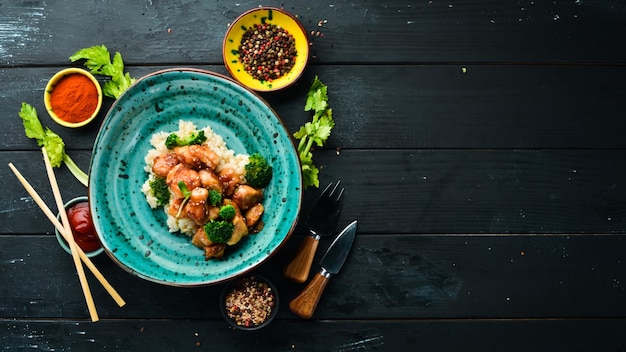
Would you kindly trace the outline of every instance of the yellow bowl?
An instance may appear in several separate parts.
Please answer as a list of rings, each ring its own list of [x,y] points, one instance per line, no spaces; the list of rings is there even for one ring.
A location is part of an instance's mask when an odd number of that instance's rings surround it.
[[[262,92],[276,91],[292,85],[301,76],[307,64],[309,56],[309,43],[306,31],[302,25],[294,16],[280,8],[268,7],[260,7],[248,11],[239,16],[230,26],[226,33],[223,43],[223,59],[226,67],[231,76],[242,84],[251,89]],[[280,26],[294,38],[296,51],[295,62],[293,66],[288,72],[273,80],[259,80],[246,71],[246,67],[240,58],[240,47],[245,31],[257,24],[266,24]]]
[[[62,126],[73,128],[85,126],[96,117],[101,107],[103,98],[100,84],[91,73],[79,68],[67,68],[56,73],[49,81],[44,92],[44,102],[46,109],[53,120]],[[63,81],[73,75],[80,75],[87,78],[94,86],[97,97],[93,97],[94,92],[90,89],[89,91],[79,90],[80,86],[75,82]],[[65,91],[65,98],[72,103],[68,106],[57,106],[57,104],[52,104],[51,98],[55,89],[62,86]],[[79,105],[84,103],[90,99],[96,99],[94,112],[86,111],[83,114]],[[73,112],[79,118],[71,119],[67,116],[68,110]]]

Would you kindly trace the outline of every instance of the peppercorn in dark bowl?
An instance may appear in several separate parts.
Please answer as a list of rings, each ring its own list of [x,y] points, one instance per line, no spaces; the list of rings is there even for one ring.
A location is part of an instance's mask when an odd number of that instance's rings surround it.
[[[242,330],[257,330],[268,325],[274,318],[278,312],[279,296],[275,285],[265,277],[257,274],[254,273],[238,278],[232,281],[224,288],[220,297],[220,307],[223,315],[226,320],[232,327]]]
[[[223,44],[223,58],[227,69],[231,76],[242,84],[251,89],[262,92],[274,91],[286,88],[295,82],[302,74],[307,65],[309,54],[309,42],[304,28],[296,17],[282,9],[270,7],[260,7],[248,11],[239,16],[229,27],[225,36]]]

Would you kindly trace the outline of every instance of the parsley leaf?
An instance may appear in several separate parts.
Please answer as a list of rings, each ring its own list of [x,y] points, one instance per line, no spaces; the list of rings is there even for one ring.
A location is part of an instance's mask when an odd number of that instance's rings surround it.
[[[84,59],[84,65],[89,69],[92,74],[97,74],[111,77],[111,79],[103,84],[103,94],[109,97],[117,99],[135,80],[128,73],[124,73],[124,65],[122,57],[120,53],[116,52],[111,63],[110,53],[104,44],[81,49],[69,57],[72,62]]]
[[[310,111],[312,110],[316,112],[324,111],[328,107],[327,100],[328,102],[327,90],[327,86],[322,83],[316,75],[307,95],[304,111]]]
[[[314,143],[318,146],[322,147],[330,135],[335,124],[332,115],[332,109],[328,106],[327,86],[322,83],[316,75],[308,92],[304,109],[306,111],[315,111],[311,121],[306,123],[296,132],[292,135],[299,140],[297,151],[298,150],[303,176],[303,184],[305,189],[310,186],[319,187],[319,169],[313,164],[311,149]]]
[[[69,59],[73,62],[78,60],[85,59],[84,66],[90,69],[91,73],[104,75],[108,76],[112,76],[113,73],[111,69],[110,55],[107,48],[103,45],[101,46],[93,46],[88,48],[84,48],[71,55]]]

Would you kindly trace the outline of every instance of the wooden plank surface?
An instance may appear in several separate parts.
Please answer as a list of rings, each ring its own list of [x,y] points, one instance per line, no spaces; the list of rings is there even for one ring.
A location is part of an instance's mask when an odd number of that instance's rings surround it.
[[[346,188],[345,209],[342,214],[343,219],[360,219],[359,229],[367,233],[438,233],[442,234],[475,233],[479,234],[536,233],[542,234],[597,233],[623,234],[626,222],[626,188],[624,184],[626,165],[622,150],[480,150],[344,149],[337,154],[336,150],[316,151],[313,158],[321,170],[321,185],[340,179]],[[6,233],[32,234],[42,230],[50,233],[54,230],[37,206],[24,190],[6,165],[11,162],[22,171],[27,179],[36,180],[35,187],[50,205],[55,205],[48,181],[37,176],[45,173],[40,151],[0,152],[0,175],[8,187],[5,197],[6,201],[0,204],[0,221]],[[73,178],[63,166],[59,171],[59,180],[65,200],[86,194],[86,189]],[[70,154],[86,171],[89,165],[90,151],[77,151]],[[316,190],[312,187],[304,196],[310,200],[314,198]]]
[[[26,137],[17,113],[23,100],[37,107],[43,122],[64,137],[69,155],[86,171],[99,124],[113,101],[107,98],[96,124],[75,131],[54,125],[43,109],[43,90],[48,79],[60,69],[72,66],[67,57],[81,48],[102,43],[122,54],[132,77],[171,67],[196,67],[225,74],[220,49],[223,36],[233,18],[259,3],[177,1],[173,2],[5,1],[0,5],[0,181],[4,190],[0,204],[0,346],[2,350],[163,351],[254,349],[282,351],[445,351],[472,350],[491,351],[626,350],[622,335],[626,325],[626,268],[623,257],[626,252],[626,118],[626,51],[624,47],[626,5],[613,1],[387,1],[281,2],[272,0],[262,4],[283,7],[298,16],[311,36],[311,63],[300,82],[284,92],[263,95],[293,133],[311,117],[303,109],[305,93],[316,74],[328,87],[336,125],[326,147],[314,151],[314,162],[321,167],[322,185],[340,178],[347,191],[340,224],[359,218],[359,232],[345,269],[331,280],[311,322],[294,317],[286,305],[304,286],[287,281],[280,272],[307,232],[301,222],[286,247],[259,269],[278,285],[282,300],[277,320],[260,332],[247,334],[229,328],[221,317],[216,301],[223,285],[189,289],[161,286],[133,277],[104,255],[94,261],[128,302],[120,309],[92,277],[88,276],[102,321],[91,324],[71,259],[57,244],[51,226],[5,165],[13,161],[51,206],[54,202],[37,145]],[[64,198],[85,195],[87,191],[63,167],[57,171]],[[307,211],[318,190],[305,191],[303,214]],[[316,260],[331,242],[322,240]]]
[[[475,319],[619,318],[626,315],[625,294],[626,273],[623,259],[626,243],[624,236],[604,235],[540,236],[428,235],[393,235],[379,236],[360,231],[345,268],[331,280],[314,315],[314,320]],[[58,245],[54,237],[42,235],[3,235],[0,239],[0,277],[3,287],[0,291],[0,319],[84,319],[88,317],[82,294],[71,259]],[[188,289],[157,285],[137,278],[116,266],[107,256],[96,257],[95,263],[128,303],[120,309],[98,283],[89,275],[93,295],[102,319],[161,319],[184,320],[220,319],[218,300],[223,285]],[[282,270],[303,238],[299,234],[289,241],[287,247],[258,270],[277,284],[281,300],[278,319],[299,320],[288,310],[288,303],[305,287],[282,277]],[[324,241],[320,246],[319,258],[330,241]],[[320,269],[316,263],[313,274]]]
[[[8,332],[0,337],[0,342],[19,350],[74,350],[89,351],[93,350],[136,351],[152,350],[161,351],[195,351],[208,349],[229,350],[315,351],[403,351],[424,350],[436,352],[458,350],[461,345],[464,350],[495,351],[555,351],[620,350],[626,347],[622,337],[626,324],[607,319],[530,321],[526,320],[477,320],[469,323],[464,321],[415,320],[386,322],[332,321],[321,321],[319,331],[312,331],[307,323],[300,321],[280,321],[263,331],[248,333],[230,330],[222,321],[191,321],[143,320],[105,321],[98,324],[92,324],[81,321],[44,321],[26,322],[19,320],[0,323],[0,330]]]
[[[621,132],[626,128],[626,66],[553,66],[459,65],[396,65],[374,66],[367,65],[310,67],[300,82],[288,92],[263,95],[282,118],[290,131],[295,131],[311,117],[303,109],[308,84],[316,74],[327,84],[337,126],[328,143],[328,148],[464,148],[571,149],[626,148],[626,140]],[[43,105],[43,91],[48,79],[62,67],[12,69],[0,71],[0,81],[12,82],[0,92],[0,113],[6,118],[0,119],[0,130],[19,130],[20,119],[16,116],[23,101],[36,107],[43,122],[69,141],[68,149],[91,149],[98,129],[97,124],[78,130],[60,128],[48,117]],[[22,133],[10,133],[0,143],[0,150],[15,149],[32,149],[37,146]],[[135,78],[166,67],[128,67]],[[225,73],[222,66],[198,66],[219,73]],[[98,121],[102,121],[107,110],[103,109]],[[110,106],[111,100],[106,98],[105,105]]]
[[[549,62],[613,63],[626,61],[621,39],[626,33],[623,21],[626,7],[619,2],[605,0],[595,1],[466,1],[457,3],[453,1],[335,1],[330,3],[286,2],[271,0],[262,5],[282,7],[298,16],[307,30],[314,33],[312,37],[314,61],[321,63],[411,62],[416,63],[450,62],[454,63]],[[129,2],[121,0],[98,3],[80,1],[56,3],[12,1],[3,2],[0,23],[6,23],[0,34],[0,53],[3,65],[16,66],[49,64],[58,65],[66,63],[68,56],[85,45],[103,44],[122,53],[129,64],[172,63],[221,63],[221,43],[227,27],[238,15],[259,4],[216,2],[179,1],[175,2]],[[324,37],[315,36],[319,30]]]

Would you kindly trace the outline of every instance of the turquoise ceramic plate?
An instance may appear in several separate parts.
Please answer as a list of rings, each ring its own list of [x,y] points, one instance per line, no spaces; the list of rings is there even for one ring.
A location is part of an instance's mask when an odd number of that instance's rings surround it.
[[[139,80],[115,102],[108,113],[96,139],[90,167],[89,199],[96,229],[107,254],[128,271],[144,279],[163,284],[177,286],[197,286],[217,283],[248,272],[263,262],[282,246],[294,229],[301,204],[301,186],[302,178],[295,148],[288,132],[276,114],[261,98],[228,78],[211,72],[191,69],[173,69],[154,73]],[[265,225],[261,233],[250,235],[222,259],[205,261],[202,251],[191,244],[189,237],[168,231],[163,209],[150,209],[140,188],[148,177],[144,169],[144,157],[151,146],[148,140],[155,131],[176,131],[180,119],[194,122],[198,128],[208,125],[225,140],[229,148],[238,153],[260,153],[268,159],[274,170],[272,181],[265,191],[264,205],[266,210],[263,218]]]

